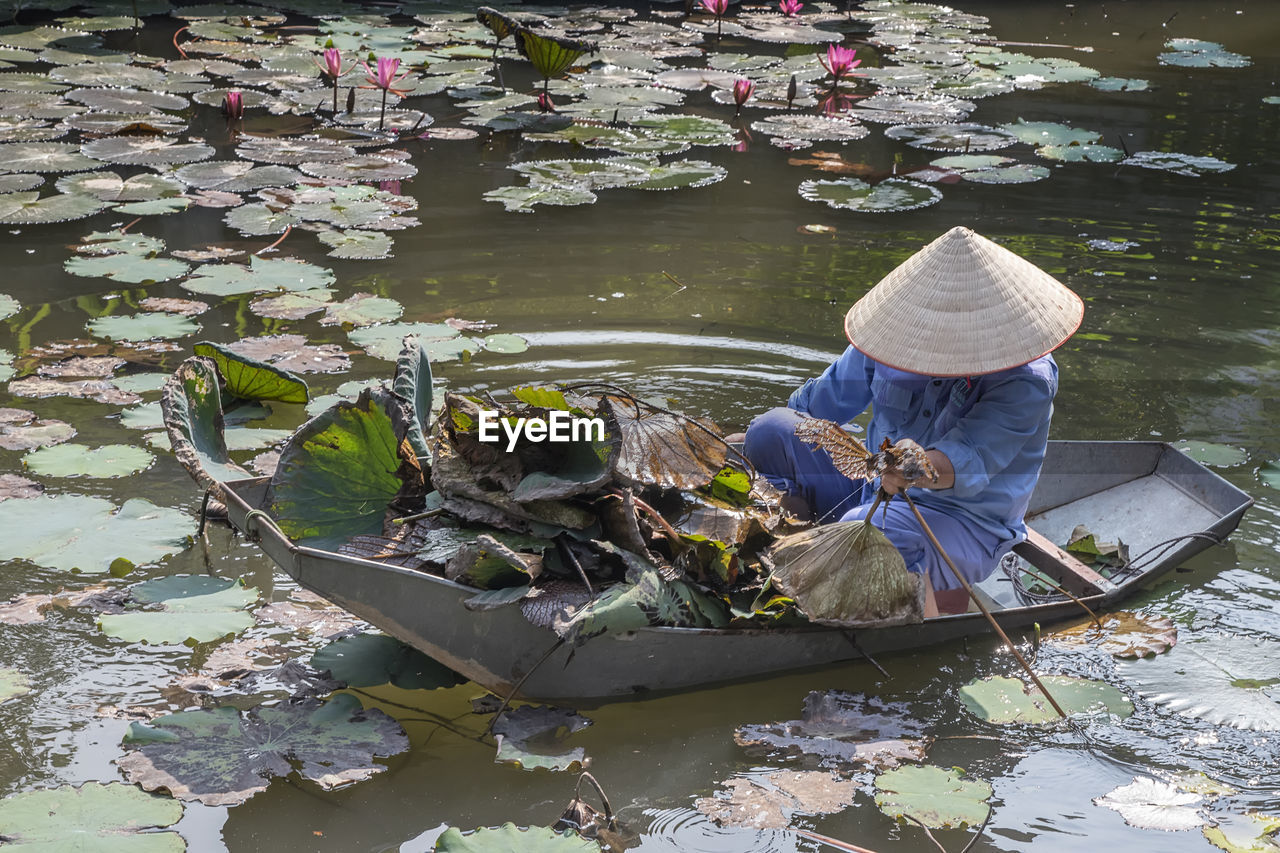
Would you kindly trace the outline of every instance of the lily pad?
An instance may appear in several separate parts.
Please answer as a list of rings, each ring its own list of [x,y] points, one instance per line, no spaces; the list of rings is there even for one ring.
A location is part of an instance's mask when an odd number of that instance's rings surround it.
[[[114,211],[120,214],[134,216],[142,216],[165,215],[184,211],[192,204],[191,200],[185,197],[174,197],[116,205]]]
[[[117,229],[111,231],[93,232],[81,238],[81,243],[74,248],[79,254],[96,255],[106,255],[120,253],[132,254],[142,256],[150,255],[163,251],[166,243],[161,239],[141,234],[124,232]]]
[[[350,368],[350,359],[337,344],[310,345],[302,335],[281,334],[242,339],[225,346],[228,350],[275,366],[281,369],[297,373],[339,372]]]
[[[254,617],[244,609],[258,600],[258,591],[234,580],[198,575],[175,575],[147,581],[130,588],[132,600],[142,604],[159,606],[159,610],[129,610],[122,613],[100,615],[98,622],[103,631],[110,636],[130,642],[144,642],[152,644],[171,644],[208,642],[242,631],[254,624]]]
[[[594,203],[598,198],[593,192],[581,186],[564,186],[552,184],[538,184],[527,186],[509,186],[486,192],[483,197],[485,201],[501,202],[507,212],[532,213],[535,205],[542,204],[556,206],[575,206]]]
[[[1106,145],[1083,143],[1070,143],[1063,145],[1044,145],[1036,149],[1036,154],[1046,159],[1065,162],[1092,162],[1111,163],[1121,161],[1125,156],[1123,151]]]
[[[1196,807],[1204,801],[1198,794],[1179,791],[1174,785],[1148,778],[1135,777],[1132,783],[1117,788],[1105,795],[1094,799],[1093,804],[1118,811],[1127,823],[1138,828],[1174,831],[1195,829],[1203,825],[1206,821]]]
[[[60,192],[89,195],[104,201],[114,202],[154,200],[166,196],[176,195],[182,191],[182,184],[170,177],[145,173],[133,176],[126,179],[109,170],[87,173],[80,173],[59,178],[56,185]]]
[[[1202,464],[1224,468],[1242,465],[1248,463],[1248,456],[1245,451],[1232,445],[1183,439],[1173,443],[1174,447]]]
[[[331,247],[328,256],[344,259],[360,259],[371,260],[384,259],[391,256],[392,238],[380,231],[355,229],[329,229],[317,233],[318,240]]]
[[[329,139],[319,138],[248,138],[236,147],[236,154],[243,159],[282,165],[298,165],[305,162],[321,163],[343,161],[356,155],[356,148]]]
[[[294,769],[327,791],[369,778],[385,768],[373,761],[375,755],[392,755],[409,749],[409,740],[397,722],[377,709],[362,709],[359,699],[349,694],[337,694],[324,703],[314,699],[291,700],[272,707],[256,707],[243,714],[233,706],[186,712],[157,718],[147,725],[133,723],[125,740],[126,754],[116,761],[129,780],[147,790],[163,790],[179,800],[196,800],[208,805],[235,805],[266,789],[271,777],[288,775]]]
[[[595,842],[588,840],[570,830],[559,832],[547,827],[519,828],[508,822],[497,828],[481,828],[465,834],[456,828],[450,827],[439,836],[433,849],[438,853],[597,853],[601,847]]]
[[[1228,814],[1214,814],[1215,826],[1204,826],[1202,833],[1211,844],[1230,853],[1275,853],[1280,850],[1280,817],[1252,812],[1240,815]]]
[[[405,180],[417,174],[418,168],[403,160],[381,154],[367,154],[346,158],[338,162],[305,162],[299,165],[299,169],[306,174],[314,177],[342,181],[382,181]]]
[[[261,297],[252,301],[249,306],[251,311],[258,316],[273,319],[281,319],[296,320],[324,310],[331,301],[334,291],[327,288],[318,288],[312,290],[289,292],[277,296]]]
[[[788,828],[795,814],[824,815],[842,811],[853,804],[858,788],[857,781],[840,779],[825,771],[777,771],[762,775],[750,775],[732,778],[721,784],[730,791],[727,797],[718,796],[698,799],[694,808],[712,819],[719,826],[763,830]]]
[[[1123,160],[1122,164],[1163,171],[1190,177],[1196,177],[1229,171],[1235,168],[1235,164],[1229,163],[1210,156],[1199,156],[1169,152],[1149,151],[1140,151]]]
[[[23,458],[23,464],[32,472],[43,476],[115,478],[131,475],[146,470],[155,458],[145,450],[127,445],[109,445],[93,448],[83,445],[67,443],[32,451]]]
[[[851,141],[866,137],[870,131],[864,126],[850,119],[815,115],[785,115],[771,117],[751,123],[752,130],[783,140],[818,141]]]
[[[190,268],[188,264],[175,259],[149,257],[123,252],[103,256],[71,257],[64,264],[64,270],[69,274],[87,277],[102,277],[126,283],[162,282],[185,275]],[[140,316],[172,316],[152,313]]]
[[[54,223],[86,218],[102,210],[108,203],[83,195],[59,194],[40,198],[38,192],[17,192],[0,195],[0,224],[14,225]]]
[[[223,220],[226,225],[237,230],[244,236],[262,236],[280,234],[288,228],[299,224],[302,220],[285,210],[277,209],[260,203],[235,206],[225,215]]]
[[[988,184],[1018,184],[1034,182],[1048,178],[1050,173],[1046,167],[1029,164],[1015,164],[1013,165],[967,171],[963,173],[963,178],[967,181]]]
[[[201,324],[187,316],[163,313],[139,313],[141,314],[102,317],[89,322],[86,327],[91,335],[112,340],[135,341],[184,338],[200,330]],[[111,256],[100,260],[110,260],[118,256]]]
[[[1132,659],[1161,654],[1173,647],[1177,640],[1177,628],[1175,623],[1166,617],[1145,615],[1126,611],[1116,611],[1099,616],[1102,626],[1101,630],[1090,620],[1069,628],[1056,630],[1045,636],[1046,641],[1068,646],[1093,646],[1116,657]]]
[[[508,354],[514,354],[528,351],[528,341],[519,335],[504,333],[487,335],[481,342],[487,351]]]
[[[1051,723],[1061,719],[1048,701],[1039,695],[1039,691],[1016,678],[995,676],[972,681],[959,689],[960,698],[969,711],[985,721],[1000,724],[1022,723],[1033,724]],[[1065,712],[1070,715],[1099,713],[1104,711],[1122,717],[1132,715],[1133,705],[1118,689],[1106,683],[1065,676],[1039,676],[1041,680]]]
[[[835,180],[809,180],[802,182],[799,188],[799,194],[808,200],[822,202],[833,208],[872,213],[885,213],[910,211],[935,204],[942,199],[942,193],[933,186],[895,178],[889,178],[874,186],[854,177]]]
[[[90,573],[105,573],[123,559],[125,565],[154,562],[185,549],[195,529],[194,521],[179,510],[156,506],[144,498],[130,499],[117,509],[111,501],[102,498],[70,495],[42,496],[33,499],[0,503],[0,559],[23,559],[47,568]]]
[[[13,297],[6,294],[0,293],[0,319],[5,319],[17,313],[20,307],[19,302]]]
[[[361,634],[340,639],[321,648],[311,657],[310,664],[316,670],[327,670],[333,678],[355,688],[371,687],[389,683],[399,688],[432,690],[464,683],[467,679],[392,636],[376,634]]]
[[[162,92],[112,87],[114,88],[85,88],[68,91],[63,97],[86,105],[98,111],[117,112],[135,112],[140,113],[155,110],[173,111],[186,109],[189,105],[188,100],[180,96]]]
[[[239,193],[252,191],[268,187],[290,186],[301,179],[301,174],[285,166],[257,166],[247,161],[204,161],[183,166],[174,173],[177,179],[190,186],[199,189]]]
[[[1102,134],[1094,131],[1071,127],[1063,124],[1050,122],[1027,122],[1020,119],[1017,122],[1001,125],[1001,129],[1010,133],[1022,142],[1037,146],[1053,145],[1058,146],[1077,144],[1086,145],[1100,142]]]
[[[564,738],[592,724],[590,720],[570,710],[546,706],[527,705],[505,711],[494,723],[493,730],[498,746],[495,762],[502,764],[513,764],[527,770],[544,769],[554,771],[580,772],[586,757],[583,748],[578,747],[565,751],[561,748]]]
[[[703,146],[726,146],[734,144],[736,138],[732,126],[722,120],[696,115],[664,114],[662,115],[647,115],[633,119],[628,123],[633,127],[638,128],[647,135],[663,140]]]
[[[31,691],[31,686],[28,677],[18,670],[9,668],[0,668],[0,704],[17,697],[25,695]],[[5,816],[5,809],[2,801],[0,801],[0,817]]]
[[[991,785],[984,780],[967,778],[960,768],[944,768],[924,765],[902,767],[882,773],[875,778],[876,795],[874,800],[881,811],[892,818],[910,817],[931,828],[977,826],[984,822],[990,810],[987,800],[994,794]]]
[[[0,501],[15,499],[21,500],[35,497],[44,492],[44,486],[27,478],[12,474],[0,474]]]
[[[744,725],[735,730],[734,741],[754,753],[762,750],[771,755],[815,757],[825,768],[842,769],[852,766],[888,769],[904,763],[923,760],[929,740],[924,734],[924,724],[911,715],[906,705],[883,701],[877,697],[839,691],[814,691],[805,698],[802,719],[772,723]]]
[[[47,851],[74,850],[128,853],[182,853],[188,846],[177,832],[153,832],[177,823],[182,818],[183,806],[172,799],[150,795],[133,786],[117,782],[107,783],[87,782],[77,786],[65,785],[58,788],[25,791],[0,800],[0,826],[4,827],[5,843],[16,851],[31,850]]]
[[[348,333],[350,341],[363,349],[370,356],[388,361],[396,361],[400,354],[404,338],[409,335],[416,336],[428,352],[433,342],[446,342],[459,337],[460,331],[444,323],[391,323],[356,329]]]
[[[979,124],[962,123],[938,125],[902,125],[888,128],[884,133],[888,137],[902,141],[913,147],[939,151],[986,151],[1004,148],[1018,141],[1016,137],[1002,129]]]
[[[1175,38],[1167,41],[1164,46],[1170,50],[1158,56],[1158,61],[1164,65],[1198,68],[1211,67],[1234,68],[1251,66],[1252,62],[1248,57],[1227,50],[1219,43],[1190,38]]]
[[[80,146],[81,153],[94,160],[127,165],[157,166],[190,163],[207,159],[215,153],[211,146],[198,142],[183,143],[169,137],[141,136],[112,136],[88,142]]]
[[[381,534],[385,510],[405,484],[398,472],[403,464],[416,468],[416,457],[405,439],[410,417],[403,406],[383,393],[373,394],[366,389],[354,403],[340,402],[299,428],[283,451],[269,490],[270,507],[280,527],[290,537],[313,547],[334,548],[359,534]]]
[[[331,286],[336,279],[333,271],[307,262],[289,258],[269,259],[251,255],[248,266],[231,263],[207,264],[199,267],[181,286],[189,291],[216,296],[225,296],[278,290],[303,291]]]
[[[291,403],[306,403],[309,399],[308,386],[302,378],[275,366],[244,355],[220,344],[209,342],[200,342],[193,346],[194,354],[212,359],[230,397],[242,400],[264,400]]]
[[[1150,82],[1144,79],[1112,77],[1100,77],[1088,81],[1088,85],[1096,89],[1104,91],[1116,91],[1129,92],[1146,91],[1150,89]]]
[[[0,449],[13,450],[28,450],[55,445],[68,441],[77,434],[73,426],[62,421],[49,419],[36,419],[34,413],[26,410],[10,408],[0,408]]]
[[[99,163],[80,153],[79,146],[72,143],[44,142],[15,142],[0,144],[0,163],[5,171],[12,172],[35,173],[79,172],[99,168]]]
[[[1239,636],[1214,636],[1200,640],[1181,643],[1168,653],[1151,659],[1120,663],[1119,673],[1135,685],[1140,695],[1181,714],[1243,729],[1280,732],[1280,643]]]

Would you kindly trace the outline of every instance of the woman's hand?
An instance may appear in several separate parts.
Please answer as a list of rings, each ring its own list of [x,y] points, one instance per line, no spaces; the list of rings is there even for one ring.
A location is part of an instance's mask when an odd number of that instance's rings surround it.
[[[886,468],[881,476],[881,487],[889,495],[897,495],[909,488],[948,489],[954,485],[954,469],[948,457],[939,451],[931,449],[926,452],[926,456],[938,474],[938,478],[936,482],[924,477],[909,481],[897,467]]]

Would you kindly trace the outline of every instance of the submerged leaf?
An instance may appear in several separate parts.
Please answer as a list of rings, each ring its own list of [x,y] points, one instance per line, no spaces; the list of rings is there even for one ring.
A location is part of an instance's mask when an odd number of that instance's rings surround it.
[[[181,819],[184,807],[172,799],[150,795],[133,786],[117,782],[106,783],[86,782],[78,786],[65,785],[57,788],[24,791],[0,800],[0,820],[6,844],[16,851],[33,850],[135,851],[139,853],[181,853],[188,847],[179,833],[151,831],[173,825]]]
[[[128,283],[161,282],[184,275],[190,267],[182,261],[166,258],[145,257],[130,253],[117,253],[94,257],[71,257],[64,264],[64,270],[73,275],[89,277],[101,277]]]
[[[1100,631],[1091,620],[1069,628],[1056,630],[1046,635],[1044,641],[1069,646],[1096,646],[1100,650],[1119,658],[1138,658],[1165,653],[1177,643],[1177,627],[1173,621],[1164,616],[1151,616],[1125,611],[1117,611],[1099,616],[1102,626]]]
[[[219,296],[279,290],[304,291],[327,287],[335,282],[333,270],[290,258],[264,259],[255,255],[250,258],[248,266],[233,263],[207,264],[199,267],[182,285],[185,289],[198,293]]]
[[[434,850],[438,853],[598,853],[600,847],[596,842],[583,838],[573,831],[557,832],[551,828],[539,826],[520,828],[509,822],[497,828],[479,828],[465,835],[456,828],[449,828],[437,838]]]
[[[375,755],[392,755],[407,750],[410,742],[399,724],[378,709],[362,709],[359,699],[349,694],[337,694],[324,704],[314,699],[290,700],[272,707],[256,707],[243,714],[232,706],[160,716],[147,725],[133,723],[125,740],[126,754],[116,761],[129,780],[147,790],[163,790],[179,800],[196,800],[208,805],[235,805],[266,789],[271,777],[289,775],[296,766],[300,775],[329,790],[369,778],[385,768],[373,761]]]
[[[991,785],[984,780],[967,778],[960,768],[944,768],[925,765],[902,767],[882,773],[875,778],[876,793],[875,800],[881,811],[892,818],[910,817],[931,828],[937,829],[958,826],[977,826],[984,822],[990,810],[987,800],[994,794]]]
[[[578,747],[565,751],[560,748],[566,737],[591,725],[591,720],[570,710],[546,706],[525,705],[504,712],[493,724],[492,730],[498,743],[496,762],[516,765],[526,770],[544,769],[548,770],[578,772],[582,769],[585,758],[584,748]]]
[[[116,478],[137,473],[150,467],[155,458],[143,449],[125,445],[109,445],[93,448],[77,444],[61,444],[56,446],[39,449],[27,454],[23,459],[23,464],[32,472],[46,476],[65,477],[85,476],[89,477]]]
[[[453,686],[465,682],[465,678],[394,637],[376,634],[360,634],[340,639],[321,648],[310,658],[310,665],[317,670],[327,670],[332,677],[354,688],[371,687],[389,683],[403,689],[434,689]]]
[[[877,527],[864,521],[849,521],[822,525],[782,538],[775,544],[771,557],[775,565],[771,578],[778,589],[795,600],[796,604],[812,621],[845,627],[918,622],[923,618],[923,586],[918,576],[908,571],[900,553]]]
[[[1240,636],[1212,636],[1200,640],[1181,643],[1167,653],[1151,659],[1120,663],[1119,671],[1121,675],[1135,684],[1139,693],[1154,702],[1185,715],[1239,728],[1266,731],[1280,731],[1280,643]]]
[[[102,317],[89,322],[86,327],[92,336],[114,340],[135,341],[182,338],[200,331],[201,324],[187,316],[163,313],[142,313],[140,314]]]

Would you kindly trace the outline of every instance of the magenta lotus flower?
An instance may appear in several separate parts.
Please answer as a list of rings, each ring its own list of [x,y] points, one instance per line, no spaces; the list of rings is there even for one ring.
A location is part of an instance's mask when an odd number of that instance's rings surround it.
[[[755,88],[755,84],[750,80],[743,78],[738,78],[733,85],[733,96],[737,109],[735,112],[735,117],[739,114],[742,107],[751,96]]]
[[[550,96],[546,91],[537,93],[536,102],[540,112],[547,113],[556,113],[555,105]]]
[[[338,99],[339,79],[355,66],[354,62],[344,70],[342,66],[341,53],[337,48],[330,48],[323,51],[323,62],[312,59],[325,77],[329,79],[333,92],[333,111],[336,116],[338,110]]]
[[[782,13],[788,17],[794,17],[798,15],[804,4],[798,0],[780,0],[779,7]]]
[[[376,60],[376,71],[366,62],[361,62],[366,72],[368,85],[362,88],[376,88],[382,90],[381,114],[378,129],[382,131],[385,121],[386,101],[388,92],[401,95],[408,91],[395,88],[395,84],[407,77],[410,72],[407,70],[397,78],[396,74],[402,61],[397,58],[391,58],[381,57]]]
[[[848,74],[860,64],[860,60],[855,60],[856,50],[843,47],[833,43],[828,45],[827,54],[824,60],[819,54],[820,62],[832,76],[837,81]]]
[[[243,118],[244,112],[243,96],[241,92],[237,90],[233,90],[225,93],[222,107],[223,114],[230,120],[237,121]]]
[[[701,5],[710,13],[715,16],[717,23],[717,37],[721,36],[722,20],[728,9],[729,0],[701,0]]]

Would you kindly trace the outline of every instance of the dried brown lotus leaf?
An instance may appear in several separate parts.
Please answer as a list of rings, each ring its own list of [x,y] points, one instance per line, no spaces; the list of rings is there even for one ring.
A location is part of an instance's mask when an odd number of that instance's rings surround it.
[[[1177,625],[1165,616],[1141,614],[1126,610],[1100,615],[1101,629],[1090,620],[1048,634],[1044,640],[1068,646],[1091,646],[1119,658],[1135,659],[1165,653],[1177,643]]]

